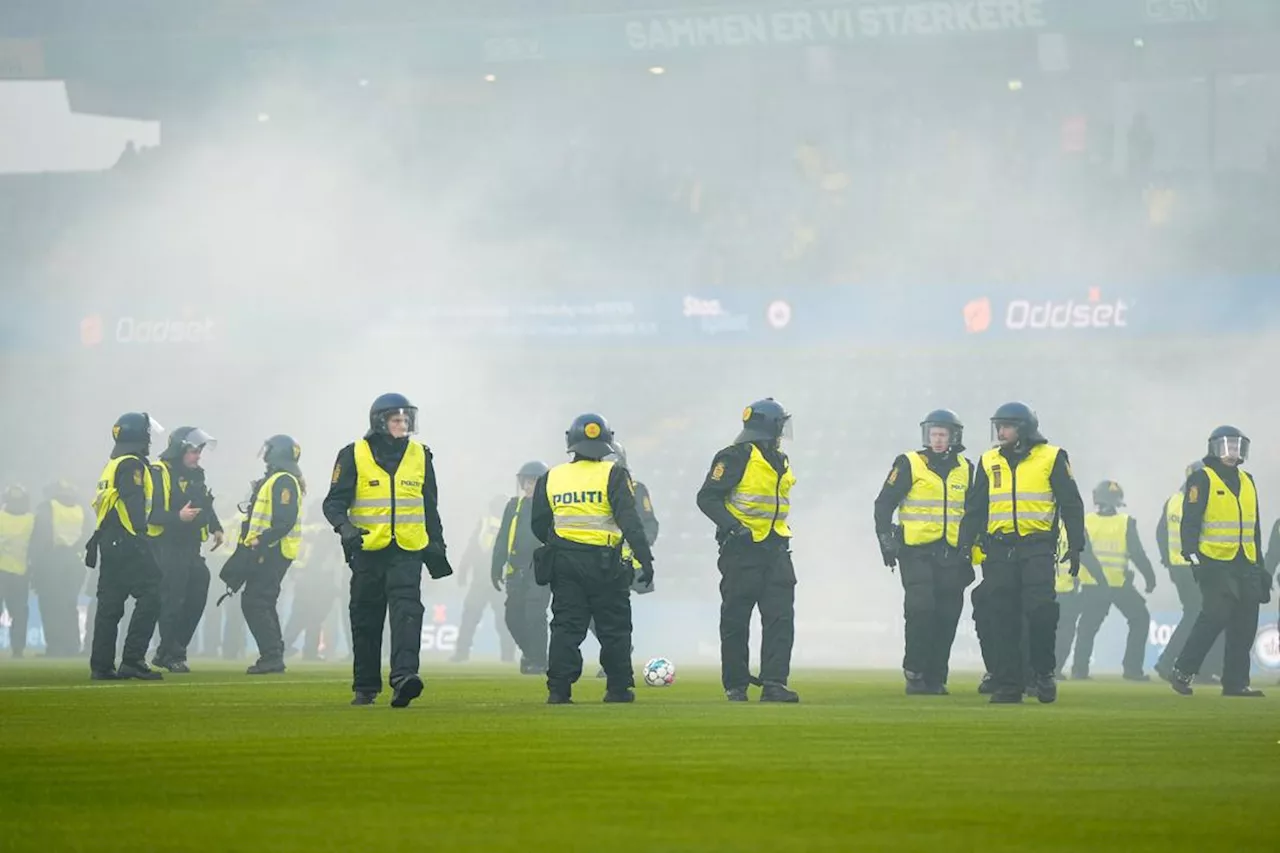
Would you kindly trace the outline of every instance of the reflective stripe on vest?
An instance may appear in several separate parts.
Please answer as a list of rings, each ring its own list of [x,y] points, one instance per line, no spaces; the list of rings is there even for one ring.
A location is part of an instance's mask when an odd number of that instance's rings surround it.
[[[248,546],[270,528],[273,516],[273,488],[277,479],[287,477],[291,482],[294,499],[300,506],[302,495],[298,478],[287,472],[280,471],[268,477],[259,488],[249,515],[248,524],[240,543]],[[282,556],[292,561],[298,556],[302,535],[302,513],[299,511],[289,532],[278,543]]]
[[[31,513],[16,515],[0,510],[0,572],[15,575],[25,575],[27,571],[29,546],[34,525],[35,516]],[[9,607],[13,608],[15,604],[10,602]]]
[[[912,476],[911,488],[900,504],[898,510],[898,520],[902,526],[904,543],[909,546],[928,545],[944,539],[952,546],[957,546],[960,525],[964,514],[964,505],[970,478],[970,465],[966,459],[961,458],[958,465],[949,472],[945,484],[941,476],[928,467],[924,452],[913,451],[905,454],[910,464]]]
[[[138,456],[124,455],[110,460],[100,476],[93,505],[99,530],[108,514],[114,510],[122,525],[128,533],[135,535],[144,530],[145,519],[139,519],[136,528],[133,520],[129,519],[128,511],[124,503],[120,501],[115,482],[118,467],[125,459],[135,459],[141,463],[143,472],[141,485],[144,491],[144,512],[148,518],[152,509],[153,486],[147,465]]]
[[[1108,587],[1124,587],[1126,573],[1128,569],[1129,557],[1127,549],[1128,515],[1119,513],[1109,516],[1104,516],[1097,513],[1088,513],[1085,518],[1085,526],[1093,554],[1101,564]],[[1082,571],[1080,578],[1081,584],[1087,586],[1098,585],[1096,580],[1088,571]]]
[[[54,544],[60,546],[70,548],[75,546],[83,537],[85,513],[83,508],[78,505],[68,506],[56,500],[50,500],[52,533]]]
[[[517,529],[524,500],[524,496],[518,496],[517,503],[507,533],[507,560],[504,567],[504,576],[509,577],[515,573],[516,569],[510,562],[511,555],[514,551]]]
[[[608,480],[615,463],[590,460],[580,460],[555,466],[547,475],[546,490],[553,514],[554,529],[557,536],[568,541],[597,546],[616,547],[621,541],[621,531],[616,522],[608,495]]]
[[[421,551],[429,545],[423,494],[426,472],[426,451],[422,444],[410,440],[394,477],[380,467],[375,460],[367,440],[360,440],[353,445],[357,474],[356,494],[348,513],[351,524],[369,532],[362,540],[362,550],[373,551],[385,549],[394,541],[401,549],[412,552]]]
[[[726,500],[726,509],[751,532],[754,543],[764,541],[772,531],[785,538],[793,536],[788,521],[790,506],[789,494],[796,481],[788,461],[781,476],[765,458],[758,447],[752,443],[751,454],[741,479]]]
[[[1182,555],[1182,548],[1181,527],[1184,498],[1183,492],[1180,490],[1168,499],[1165,508],[1168,559],[1171,566],[1189,566],[1190,564]]]
[[[1209,479],[1209,489],[1199,545],[1199,553],[1207,559],[1227,562],[1235,560],[1242,551],[1249,562],[1256,563],[1258,558],[1256,543],[1257,507],[1256,492],[1252,478],[1245,471],[1240,470],[1240,493],[1238,497],[1232,493],[1219,475],[1207,466],[1204,470]]]
[[[1051,532],[1056,518],[1056,503],[1052,493],[1050,477],[1060,449],[1045,443],[1031,448],[1027,456],[1012,470],[998,447],[986,451],[982,457],[982,464],[988,480],[989,496],[987,534],[1016,534],[1020,536]]]

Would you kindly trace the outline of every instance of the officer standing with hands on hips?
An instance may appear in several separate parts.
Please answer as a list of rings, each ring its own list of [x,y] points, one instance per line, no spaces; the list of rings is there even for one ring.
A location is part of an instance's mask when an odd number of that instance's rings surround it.
[[[1260,698],[1263,693],[1250,687],[1250,654],[1257,626],[1260,603],[1270,601],[1271,580],[1262,567],[1262,547],[1258,497],[1253,478],[1240,467],[1248,458],[1250,440],[1236,427],[1220,426],[1211,433],[1203,468],[1190,474],[1186,484],[1180,535],[1183,556],[1191,565],[1204,602],[1171,674],[1171,688],[1183,695],[1192,695],[1192,682],[1219,633],[1225,633],[1222,685],[1222,696]]]
[[[964,589],[975,580],[971,552],[963,553],[957,548],[966,495],[973,477],[973,464],[963,456],[963,424],[952,410],[940,409],[930,412],[920,424],[923,448],[898,455],[875,503],[875,525],[885,566],[899,565],[904,594],[905,644],[903,667],[907,695],[946,695],[950,654],[962,610]],[[896,509],[900,526],[896,530],[891,520]]]
[[[600,644],[600,663],[607,675],[605,703],[625,703],[635,701],[631,650],[632,628],[630,588],[634,578],[633,566],[621,558],[622,545],[625,540],[642,566],[641,577],[651,584],[653,579],[653,556],[635,505],[634,485],[625,467],[604,460],[612,451],[613,432],[602,415],[590,413],[577,416],[566,433],[566,446],[573,460],[556,466],[537,480],[533,491],[531,523],[533,535],[546,545],[536,553],[534,566],[536,583],[550,586],[552,618],[547,672],[548,704],[571,704],[572,686],[581,677],[583,661],[580,646],[593,619]]]
[[[787,687],[795,629],[795,573],[790,551],[790,493],[796,481],[780,442],[792,434],[791,415],[773,397],[754,402],[743,411],[741,431],[730,446],[718,451],[696,499],[699,509],[715,523],[719,557],[721,603],[720,628],[723,689],[729,702],[747,702],[747,685],[762,684],[761,702],[799,703],[799,695]],[[762,624],[760,679],[750,676],[749,632],[752,610],[758,607]]]
[[[1058,607],[1055,596],[1055,563],[1059,549],[1059,523],[1065,527],[1067,543],[1062,562],[1069,564],[1071,576],[1077,576],[1085,543],[1084,508],[1065,450],[1049,444],[1040,433],[1038,418],[1026,403],[1012,402],[1000,406],[991,418],[993,438],[998,444],[984,453],[967,497],[959,544],[962,552],[979,543],[984,553],[981,607],[975,618],[988,638],[993,659],[991,703],[1002,704],[1022,703],[1024,691],[1030,686],[1042,704],[1057,700],[1055,647]],[[1025,640],[1032,684],[1026,684],[1023,652]]]
[[[369,411],[369,429],[364,438],[342,448],[337,457],[322,512],[340,537],[352,571],[350,610],[354,666],[352,705],[372,705],[382,688],[380,661],[383,623],[390,617],[392,707],[405,707],[423,692],[419,663],[424,609],[421,596],[421,571],[424,564],[433,579],[451,576],[438,507],[438,489],[431,450],[411,438],[416,432],[418,410],[402,394],[390,393],[376,397]]]

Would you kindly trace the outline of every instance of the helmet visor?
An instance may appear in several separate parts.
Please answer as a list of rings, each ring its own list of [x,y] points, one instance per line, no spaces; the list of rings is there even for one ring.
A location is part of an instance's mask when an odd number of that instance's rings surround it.
[[[792,415],[787,414],[784,419],[781,428],[780,437],[781,439],[794,440],[793,421]]]
[[[152,416],[144,412],[148,422],[148,436],[153,444],[159,444],[166,432],[166,428]]]
[[[379,414],[380,427],[383,432],[398,437],[413,435],[417,434],[417,417],[418,411],[416,407],[407,407],[385,410]]]
[[[936,430],[946,431],[946,448],[958,447],[962,442],[963,428],[948,423],[926,421],[921,424],[921,444],[928,449],[933,447]]]
[[[1000,434],[1002,430],[1009,428],[1014,429],[1016,434],[1020,436],[1023,425],[1022,422],[1013,420],[991,420],[991,440],[995,443],[999,444],[1004,442]]]
[[[217,440],[213,437],[201,429],[197,428],[190,431],[181,441],[185,449],[202,449],[205,451],[210,451],[215,449],[217,445]]]
[[[1221,459],[1233,459],[1239,462],[1247,461],[1250,443],[1249,439],[1243,436],[1224,436],[1210,440],[1210,454]]]

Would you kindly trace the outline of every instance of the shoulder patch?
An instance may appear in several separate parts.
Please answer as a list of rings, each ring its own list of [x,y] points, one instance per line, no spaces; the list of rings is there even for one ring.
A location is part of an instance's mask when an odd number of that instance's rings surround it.
[[[280,501],[282,505],[290,505],[292,501],[292,491],[287,487],[282,491]]]
[[[725,466],[723,462],[717,462],[713,468],[710,475],[710,479],[714,481],[720,481],[725,473]]]
[[[1197,504],[1199,496],[1199,489],[1197,485],[1191,485],[1188,490],[1186,501]]]
[[[331,484],[336,484],[340,479],[342,471],[340,463],[336,463],[333,469],[331,479]]]
[[[647,493],[643,499],[643,506],[645,511],[650,513],[654,512],[653,511],[652,503]]]
[[[887,485],[891,485],[895,484],[899,474],[899,469],[895,465],[891,470],[891,471],[887,479]]]
[[[133,476],[134,484],[138,486],[143,486],[143,471],[140,469],[134,472]]]

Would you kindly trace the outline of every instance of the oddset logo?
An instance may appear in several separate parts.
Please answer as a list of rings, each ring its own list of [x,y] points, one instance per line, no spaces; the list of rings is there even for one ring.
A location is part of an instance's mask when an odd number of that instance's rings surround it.
[[[1004,307],[1003,326],[1010,331],[1086,329],[1119,329],[1128,327],[1128,313],[1134,302],[1122,299],[1104,300],[1100,288],[1090,287],[1084,300],[1069,299],[1065,301],[1014,299]],[[966,333],[979,334],[989,330],[994,316],[990,298],[983,297],[971,301],[964,306],[963,315]]]

